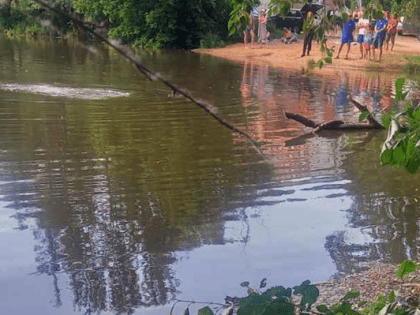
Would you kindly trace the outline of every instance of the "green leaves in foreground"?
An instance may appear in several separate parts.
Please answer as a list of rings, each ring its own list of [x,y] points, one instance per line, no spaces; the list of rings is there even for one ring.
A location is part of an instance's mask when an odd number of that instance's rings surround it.
[[[291,302],[292,292],[292,288],[285,288],[282,286],[278,286],[270,288],[265,291],[260,293],[253,290],[249,291],[249,282],[244,282],[240,285],[248,288],[248,292],[252,292],[248,296],[240,299],[239,304],[238,315],[270,315],[274,314],[291,315],[295,315],[295,305]],[[299,286],[294,287],[294,294],[298,294],[302,295],[301,303],[300,304],[302,309],[306,308],[308,312],[313,304],[319,296],[319,290],[307,280]],[[266,287],[266,279],[263,279],[260,284],[260,289]]]
[[[209,307],[205,307],[203,308],[198,311],[198,315],[214,315],[214,313]]]
[[[405,276],[411,273],[416,271],[419,267],[417,263],[413,261],[409,260],[407,260],[403,262],[397,270],[396,272],[396,276],[401,279]]]
[[[383,115],[382,120],[384,127],[388,129],[388,133],[387,138],[383,144],[381,154],[381,161],[383,165],[403,166],[409,173],[414,174],[420,166],[420,108],[418,105],[414,106],[412,100],[408,100],[404,111],[397,114],[393,114]],[[409,93],[409,91],[403,93],[404,79],[400,78],[395,81],[396,91],[395,100],[403,100]]]
[[[307,310],[308,311],[310,310],[313,303],[315,303],[319,295],[319,290],[315,285],[311,285],[309,280],[303,282],[300,286],[295,286],[294,289],[294,294],[301,294],[302,298],[300,304],[302,308]]]
[[[326,53],[326,56],[318,60],[315,65],[317,67],[321,70],[325,63],[326,64],[331,64],[334,51],[331,47],[331,49],[328,49],[324,44],[322,45],[321,46],[321,51],[322,53]]]

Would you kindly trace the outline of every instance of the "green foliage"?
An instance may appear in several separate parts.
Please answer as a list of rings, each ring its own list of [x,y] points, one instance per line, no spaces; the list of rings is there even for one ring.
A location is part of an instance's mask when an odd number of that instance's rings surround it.
[[[366,120],[370,113],[369,111],[365,111],[361,113],[360,112],[359,118],[359,122],[364,122],[362,121]]]
[[[382,120],[388,129],[388,135],[382,147],[381,156],[381,161],[383,165],[403,166],[409,173],[414,174],[420,166],[420,108],[417,106],[413,106],[413,100],[408,100],[404,111],[397,114],[384,116]],[[403,92],[404,79],[398,78],[395,83],[396,93],[395,100],[403,100],[406,98],[410,91]]]
[[[231,0],[232,8],[230,13],[230,17],[228,23],[229,36],[238,35],[242,34],[246,27],[250,22],[249,12],[251,12],[253,8],[257,7],[260,3],[259,0]]]
[[[214,313],[209,307],[205,307],[203,308],[198,311],[198,315],[213,315]]]
[[[249,282],[244,282],[239,285],[248,288],[248,296],[240,299],[239,304],[238,315],[267,315],[276,314],[293,315],[295,312],[295,305],[291,302],[292,288],[285,288],[281,286],[272,287],[261,293],[249,287]],[[301,305],[300,303],[301,308],[309,311],[312,305],[316,300],[319,295],[319,290],[307,280],[299,286],[294,287],[294,294],[302,294]],[[259,289],[265,288],[267,284],[265,277],[260,283]]]
[[[405,59],[409,62],[408,65],[404,66],[403,70],[405,73],[412,74],[420,74],[420,57],[418,56],[406,56]]]
[[[217,35],[212,33],[209,33],[203,37],[200,41],[200,48],[214,48],[223,47],[227,44]]]
[[[405,110],[397,114],[393,113],[387,115],[383,115],[382,120],[384,125],[388,130],[387,138],[382,146],[381,157],[382,164],[386,165],[401,166],[405,168],[409,173],[414,174],[420,166],[420,109],[415,98],[411,97],[417,94],[413,92],[418,88],[418,84],[411,84],[408,89],[404,92],[405,80],[402,78],[398,78],[395,83],[395,99],[398,101],[405,101],[406,105]]]
[[[301,302],[300,304],[302,308],[307,310],[308,311],[310,310],[312,305],[316,300],[319,295],[319,289],[315,287],[317,286],[311,285],[309,280],[303,282],[300,286],[296,286],[292,289],[294,289],[294,294],[301,294],[302,296]]]
[[[223,314],[232,314],[236,306],[238,315],[271,315],[275,314],[288,315],[294,315],[296,314],[305,315],[315,314],[322,315],[414,315],[418,312],[413,308],[406,306],[398,306],[403,304],[397,304],[397,299],[402,300],[401,297],[397,297],[395,291],[391,290],[387,296],[379,295],[375,301],[360,301],[360,291],[356,290],[350,291],[341,298],[338,303],[334,304],[330,307],[323,305],[316,306],[317,312],[312,311],[311,308],[316,301],[319,295],[318,288],[307,280],[300,285],[293,288],[293,294],[302,296],[299,305],[295,305],[292,300],[292,289],[281,286],[272,287],[263,292],[259,292],[259,289],[265,288],[267,284],[267,280],[265,277],[260,283],[258,291],[251,288],[248,281],[243,282],[239,285],[247,289],[248,296],[241,298],[236,298],[227,297],[225,301],[224,310]],[[401,278],[410,273],[418,270],[418,263],[408,260],[402,263],[396,272],[397,276]],[[215,314],[209,307],[204,307],[198,311],[198,315],[211,315]],[[187,307],[184,314],[190,315],[188,307]],[[173,310],[172,306],[171,315]]]
[[[396,272],[396,276],[401,279],[405,276],[411,273],[416,271],[419,267],[417,263],[413,261],[409,260],[406,260],[400,265]],[[395,300],[395,295],[394,298]]]
[[[350,299],[355,299],[359,297],[360,295],[360,291],[354,290],[355,291],[350,291],[340,300],[342,301],[346,301]]]
[[[270,8],[268,12],[269,16],[279,14],[283,16],[286,16],[292,6],[294,2],[293,0],[270,0],[269,4],[269,8]]]
[[[225,41],[228,37],[227,25],[232,7],[231,0],[163,0],[159,1],[149,0],[140,1],[134,0],[56,0],[53,5],[57,8],[79,18],[96,24],[100,23],[109,29],[108,37],[120,39],[122,43],[155,48],[167,47],[180,48],[192,48],[199,47],[202,39],[205,46],[223,46]],[[51,12],[29,0],[21,0],[18,7],[0,6],[0,28],[15,33],[26,33],[37,37],[41,31],[59,35],[66,34],[77,29],[67,18]],[[50,21],[51,28],[47,29],[39,27],[41,21]],[[79,33],[84,34],[83,30],[79,29]]]

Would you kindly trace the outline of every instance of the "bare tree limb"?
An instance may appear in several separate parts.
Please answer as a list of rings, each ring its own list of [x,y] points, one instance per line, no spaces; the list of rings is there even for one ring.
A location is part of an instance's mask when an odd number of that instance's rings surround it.
[[[260,149],[258,142],[246,133],[240,130],[220,117],[213,113],[211,109],[203,103],[195,99],[188,93],[181,90],[171,83],[141,64],[132,57],[128,55],[125,51],[116,45],[112,44],[109,40],[95,32],[92,28],[87,26],[86,23],[61,10],[51,6],[39,0],[33,0],[33,1],[55,13],[64,16],[74,22],[74,23],[90,33],[101,41],[114,49],[132,63],[133,63],[136,68],[151,81],[155,79],[161,82],[172,90],[173,94],[180,94],[202,109],[206,112],[221,124],[229,129],[233,132],[245,137],[254,147],[261,156],[265,158],[265,156]]]
[[[289,119],[292,119],[308,127],[315,128],[317,128],[319,124],[316,123],[310,119],[298,114],[288,112],[284,112],[285,116]]]
[[[284,112],[284,113],[288,119],[292,119],[308,127],[313,128],[315,133],[324,130],[355,130],[378,129],[383,129],[382,125],[376,124],[377,125],[369,124],[349,124],[344,122],[340,120],[327,121],[319,124],[316,123],[310,119],[298,114]]]
[[[366,117],[370,124],[376,126],[378,130],[379,129],[384,129],[384,128],[380,123],[376,121],[366,106],[361,104],[355,100],[351,97],[349,97],[349,100],[362,112],[367,112],[369,113],[367,117]]]

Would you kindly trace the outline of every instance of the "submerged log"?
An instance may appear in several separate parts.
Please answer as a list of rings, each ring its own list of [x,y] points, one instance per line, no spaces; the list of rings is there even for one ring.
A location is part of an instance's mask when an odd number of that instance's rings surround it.
[[[382,125],[365,124],[367,123],[361,124],[346,123],[340,120],[336,120],[324,122],[319,124],[308,118],[301,115],[287,112],[285,112],[285,115],[288,119],[292,119],[308,127],[313,128],[315,133],[324,130],[356,130],[379,129],[383,129]]]
[[[352,123],[350,124],[340,120],[327,121],[322,123],[317,123],[310,119],[301,115],[293,113],[283,112],[288,119],[292,119],[306,126],[314,129],[313,132],[314,134],[323,130],[355,130],[378,129],[385,129],[380,123],[376,121],[366,106],[361,104],[350,97],[349,100],[362,112],[366,112],[368,113],[366,117],[369,123],[357,124]]]

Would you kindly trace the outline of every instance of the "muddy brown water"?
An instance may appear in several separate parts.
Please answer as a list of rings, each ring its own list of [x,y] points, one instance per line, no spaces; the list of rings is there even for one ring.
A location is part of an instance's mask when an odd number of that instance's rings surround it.
[[[295,286],[307,279],[316,282],[359,270],[372,260],[395,262],[418,257],[419,175],[410,176],[405,171],[379,165],[379,151],[385,132],[327,133],[317,137],[297,138],[310,130],[284,118],[283,111],[292,111],[319,121],[334,119],[357,121],[358,111],[346,100],[349,93],[378,113],[392,108],[393,78],[376,74],[325,76],[317,73],[309,75],[250,63],[239,64],[186,51],[133,52],[149,67],[210,105],[222,117],[260,142],[267,158],[263,160],[248,142],[228,130],[193,104],[181,98],[168,98],[169,90],[157,82],[149,82],[121,56],[104,46],[63,40],[33,40],[0,38],[0,305],[4,314],[167,314],[175,299],[223,302],[225,295],[240,296],[246,293],[238,284],[246,280],[255,286],[266,276],[269,285]],[[181,314],[187,303],[178,303],[174,311]]]

